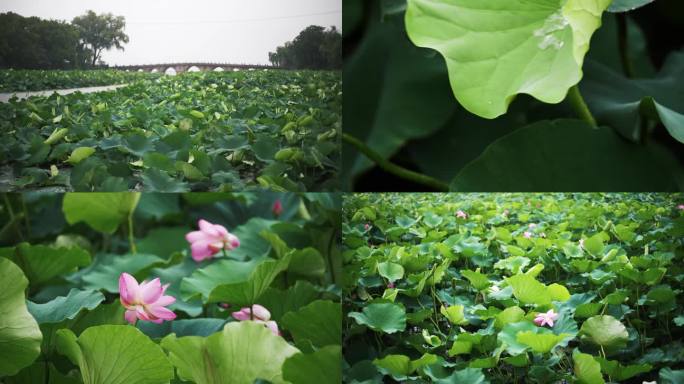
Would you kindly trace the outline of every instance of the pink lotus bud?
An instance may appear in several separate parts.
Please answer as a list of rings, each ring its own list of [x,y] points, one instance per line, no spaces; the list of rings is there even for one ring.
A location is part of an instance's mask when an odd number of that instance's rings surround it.
[[[365,225],[364,223],[364,229],[365,231],[369,231],[370,230],[370,226],[367,222]]]
[[[467,215],[464,211],[460,210],[459,209],[456,213],[457,218],[467,219]]]
[[[553,327],[554,323],[554,321],[558,319],[558,314],[553,311],[553,309],[552,309],[545,313],[541,313],[537,314],[533,322],[539,326],[549,325],[549,327]]]
[[[532,233],[528,231],[526,231],[523,233],[523,237],[527,239],[531,239],[532,235]]]
[[[230,308],[230,304],[228,303],[219,303],[219,306],[222,308],[226,309]]]
[[[279,217],[283,210],[282,204],[279,198],[273,204],[272,208],[272,212],[273,214],[276,218]]]
[[[258,304],[254,304],[251,308],[246,306],[239,311],[232,313],[232,317],[239,321],[253,321],[262,324],[266,327],[270,329],[275,335],[280,335],[276,322],[270,320],[271,315],[269,311],[264,307]],[[250,315],[253,310],[253,319]]]
[[[680,210],[684,210],[684,204],[680,204],[676,207]]]
[[[121,273],[119,280],[119,285],[120,301],[126,309],[124,317],[130,324],[135,325],[137,319],[157,323],[161,323],[165,320],[172,320],[176,317],[175,313],[165,307],[175,302],[176,299],[172,296],[163,295],[168,287],[168,284],[162,286],[158,277],[149,282],[144,281],[139,284],[134,277],[127,273]]]
[[[389,289],[391,289],[395,288],[395,284],[393,282],[389,282],[387,285],[388,290]]]
[[[220,225],[210,223],[206,220],[200,219],[198,225],[200,230],[191,232],[186,235],[186,239],[191,245],[191,253],[194,260],[198,262],[211,257],[223,249],[228,250],[232,250],[240,246],[240,240],[234,235],[228,232],[226,228]]]

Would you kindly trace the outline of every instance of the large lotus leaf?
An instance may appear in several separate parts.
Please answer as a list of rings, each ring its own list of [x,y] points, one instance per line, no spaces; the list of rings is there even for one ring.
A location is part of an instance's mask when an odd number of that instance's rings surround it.
[[[328,345],[341,344],[342,317],[341,304],[326,300],[317,300],[299,309],[295,312],[286,313],[283,317],[281,323],[284,328],[290,331],[294,338],[295,342],[299,343],[307,340],[313,345],[317,347],[322,347]]]
[[[29,311],[38,323],[58,323],[67,319],[72,319],[83,309],[91,310],[97,307],[105,298],[103,294],[98,291],[71,289],[67,296],[60,296],[46,303],[35,303],[27,300],[27,306]]]
[[[221,331],[227,320],[216,318],[196,318],[194,319],[184,319],[164,322],[160,324],[145,321],[141,321],[136,324],[137,328],[151,338],[162,338],[172,333],[179,337],[190,336],[200,336],[205,337],[217,332]]]
[[[623,366],[619,361],[614,361],[599,357],[594,357],[595,360],[599,362],[602,371],[614,380],[619,381],[623,381],[633,377],[642,373],[648,372],[652,370],[653,366],[649,364],[639,364]]]
[[[402,25],[392,22],[375,22],[368,30],[364,39],[350,58],[345,60],[343,91],[344,104],[343,113],[343,131],[359,139],[384,157],[390,157],[409,140],[430,135],[444,125],[450,118],[455,108],[449,89],[446,69],[442,60],[423,49],[416,49],[406,37]],[[372,162],[346,145],[343,149],[343,179],[347,184],[355,176],[371,167]],[[379,6],[379,2],[372,2],[367,6]]]
[[[551,294],[545,285],[541,283],[531,276],[523,274],[519,274],[506,278],[506,282],[513,288],[513,294],[520,302],[524,304],[547,305],[551,303],[552,298]]]
[[[585,69],[586,75],[581,87],[592,112],[600,123],[610,125],[627,138],[633,141],[638,141],[642,139],[642,119],[649,119],[659,121],[663,124],[672,137],[684,144],[684,52],[679,51],[670,54],[660,72],[655,78],[643,79],[629,79],[624,76],[597,62],[588,61]]]
[[[144,254],[150,254],[159,256],[165,259],[169,258],[173,253],[188,249],[189,245],[184,235],[193,230],[186,227],[161,227],[150,230],[144,238],[136,241],[137,251]]]
[[[602,376],[600,364],[596,361],[592,355],[581,353],[576,349],[573,353],[574,372],[579,384],[604,384],[605,382]]]
[[[659,379],[661,380],[661,384],[678,384],[684,382],[684,370],[674,370],[668,367],[664,367],[659,372]]]
[[[641,7],[650,4],[655,0],[613,0],[608,10],[610,12],[625,12],[634,10]]]
[[[438,384],[489,384],[489,382],[482,371],[482,369],[476,368],[467,368],[460,370],[454,370],[449,376],[443,377],[434,375],[430,369],[425,372],[431,377],[433,383]]]
[[[282,365],[283,379],[288,382],[295,384],[316,384],[329,382],[330,383],[342,383],[342,364],[340,363],[342,359],[341,346],[330,345],[317,350],[309,354],[296,354],[288,358]]]
[[[98,254],[91,265],[86,268],[82,269],[68,277],[70,281],[81,284],[83,288],[96,290],[103,289],[112,293],[118,293],[118,280],[121,273],[125,272],[134,275],[139,272],[146,269],[164,265],[168,262],[154,255],[142,254],[127,254],[123,255],[109,254]]]
[[[499,313],[495,317],[494,325],[497,329],[501,329],[507,324],[521,321],[525,315],[525,311],[517,306],[513,306],[505,309]]]
[[[629,336],[625,326],[619,321],[613,317],[608,315],[600,315],[598,316],[594,316],[586,320],[581,326],[580,333],[588,338],[593,343],[603,347],[611,348],[615,348],[623,346],[627,343]]]
[[[101,193],[90,192],[86,193],[68,193],[64,196],[63,205],[63,211],[66,219],[69,224],[74,224],[81,221],[85,222],[95,230],[106,233],[112,233],[118,228],[119,224],[129,217],[135,209],[140,198],[140,193],[127,192],[123,193]]]
[[[408,356],[402,355],[387,355],[381,359],[375,359],[372,363],[383,371],[388,373],[397,378],[404,378],[424,366],[436,363],[438,359],[436,355],[426,353],[416,360],[411,360]]]
[[[201,264],[196,263],[191,257],[186,257],[181,263],[173,265],[169,267],[152,269],[148,278],[149,279],[157,277],[165,284],[169,284],[166,294],[176,297],[176,301],[169,306],[169,309],[183,311],[194,317],[200,315],[202,311],[202,305],[201,301],[197,299],[193,300],[183,300],[181,297],[181,283],[184,278],[190,276]]]
[[[399,331],[403,331],[406,327],[406,314],[405,310],[401,305],[393,303],[373,303],[364,307],[361,312],[351,312],[347,315],[354,319],[358,324],[365,325],[374,330],[386,333],[394,333]]]
[[[178,376],[183,380],[191,380],[198,383],[229,384],[252,384],[258,379],[266,380],[274,384],[283,384],[287,383],[283,377],[281,367],[286,359],[300,352],[289,344],[284,339],[274,334],[262,324],[249,321],[227,323],[221,332],[205,337],[192,336],[177,338],[173,333],[161,340],[161,345],[169,354],[170,361],[176,366]]]
[[[79,377],[75,376],[71,372],[68,376],[63,374],[51,363],[47,363],[41,360],[24,369],[15,375],[4,379],[3,383],[8,384],[23,384],[32,383],[55,384],[83,384]]]
[[[447,307],[442,306],[440,309],[440,313],[448,319],[451,324],[459,325],[463,325],[469,323],[465,318],[464,311],[464,305],[452,305]]]
[[[473,113],[486,118],[494,118],[505,113],[510,102],[520,93],[528,94],[544,102],[557,103],[564,99],[569,88],[577,84],[582,76],[582,65],[593,32],[600,27],[602,13],[610,4],[611,0],[566,0],[524,1],[512,2],[508,0],[409,0],[405,18],[408,35],[417,46],[433,48],[440,52],[446,60],[451,86],[455,96],[464,107]]]
[[[226,302],[236,306],[245,306],[257,303],[258,299],[269,287],[278,274],[286,270],[292,255],[287,255],[281,259],[275,260],[271,259],[246,262],[238,262],[231,260],[222,260],[207,267],[196,271],[189,278],[184,278],[181,284],[181,290],[184,300],[190,299],[200,294],[208,302]]]
[[[33,286],[43,284],[51,279],[74,270],[78,267],[87,265],[91,262],[91,258],[88,252],[78,247],[65,247],[55,248],[42,245],[33,245],[26,243],[21,243],[14,248],[14,252],[9,254],[9,258],[21,266],[22,269]]]
[[[379,274],[391,282],[401,279],[404,275],[404,269],[402,265],[396,263],[388,262],[382,262],[377,265]]]
[[[60,352],[65,355],[75,364],[79,366],[84,384],[107,384],[123,382],[134,384],[145,384],[168,383],[174,376],[173,368],[162,349],[136,328],[128,325],[102,325],[88,328],[78,338],[70,329],[62,329],[57,331],[57,347]]]
[[[518,355],[528,349],[527,345],[523,344],[517,340],[518,333],[525,332],[539,332],[539,328],[529,321],[522,321],[520,322],[507,324],[503,327],[502,331],[498,333],[497,337],[504,347],[507,352],[511,355]]]
[[[7,259],[0,257],[0,308],[0,359],[0,377],[14,375],[23,368],[30,365],[39,355],[42,336],[39,326],[26,308],[24,291],[28,285],[28,281],[19,267]]]
[[[269,230],[277,221],[263,219],[256,217],[230,231],[240,239],[240,247],[230,251],[232,258],[240,259],[251,258],[257,258],[264,257],[268,252],[270,248],[269,244],[260,234],[265,230]]]
[[[562,333],[558,335],[551,333],[536,333],[532,331],[525,331],[517,333],[516,338],[517,342],[530,347],[534,352],[541,353],[548,353],[562,341],[570,335],[565,333]]]
[[[479,158],[467,165],[452,181],[450,187],[454,191],[568,191],[668,191],[677,189],[675,182],[681,172],[675,159],[654,144],[640,145],[627,142],[610,128],[600,127],[595,129],[582,121],[574,120],[556,120],[539,122],[520,129],[492,143]]]
[[[480,291],[484,290],[490,287],[491,283],[487,276],[483,274],[478,271],[465,270],[461,270],[460,272],[462,276],[466,278],[474,288]]]
[[[180,287],[182,296],[184,300],[188,300],[192,298],[200,296],[203,300],[207,300],[214,288],[222,284],[232,284],[245,281],[254,270],[259,263],[258,259],[245,262],[223,259],[225,260],[218,260],[205,267],[198,269],[189,276],[182,279]]]
[[[279,322],[282,317],[289,312],[293,312],[317,299],[320,295],[318,290],[315,286],[308,282],[303,280],[298,280],[294,286],[290,286],[285,290],[274,288],[270,288],[259,298],[259,303],[270,310],[272,320]]]

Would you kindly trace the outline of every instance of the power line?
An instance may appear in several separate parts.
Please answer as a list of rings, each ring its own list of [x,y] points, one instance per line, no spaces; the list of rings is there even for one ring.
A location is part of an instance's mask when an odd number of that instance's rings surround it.
[[[225,24],[236,23],[257,22],[278,20],[291,19],[313,16],[318,16],[342,13],[342,10],[334,10],[336,11],[331,11],[315,13],[274,17],[266,18],[244,19],[222,20],[209,20],[177,21],[127,21],[127,24]]]

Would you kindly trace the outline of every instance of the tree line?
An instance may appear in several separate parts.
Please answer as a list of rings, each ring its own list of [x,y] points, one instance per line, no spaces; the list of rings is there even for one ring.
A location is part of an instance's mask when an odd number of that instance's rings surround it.
[[[342,69],[342,37],[339,31],[333,26],[329,29],[319,26],[312,25],[304,29],[293,41],[287,42],[282,46],[277,47],[276,52],[269,52],[269,61],[275,66],[291,69]]]
[[[26,17],[10,12],[0,14],[0,68],[35,69],[73,69],[94,67],[101,64],[101,55],[103,51],[114,47],[123,50],[123,44],[130,40],[124,32],[126,19],[122,16],[115,16],[109,13],[99,15],[90,10],[86,14],[74,18],[70,23],[62,21],[44,20],[37,17]]]

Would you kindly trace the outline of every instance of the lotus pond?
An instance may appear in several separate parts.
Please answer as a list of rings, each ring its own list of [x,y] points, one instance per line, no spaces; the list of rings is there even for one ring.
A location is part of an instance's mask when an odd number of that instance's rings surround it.
[[[684,280],[684,194],[358,194],[344,197],[343,214],[344,299],[343,314],[344,381],[351,383],[422,382],[469,384],[496,383],[684,383],[684,298],[681,287]]]
[[[178,76],[143,76],[116,91],[43,97],[0,104],[0,129],[5,138],[0,145],[0,191],[50,190],[63,192],[78,191],[122,191],[169,192],[214,191],[219,192],[264,189],[279,191],[329,191],[337,189],[336,175],[339,168],[340,149],[338,134],[341,124],[342,93],[340,72],[319,71],[243,71],[239,72],[184,73]]]
[[[136,193],[4,194],[0,203],[0,216],[5,224],[0,231],[0,383],[245,383],[332,383],[341,382],[341,309],[340,302],[341,261],[339,249],[340,197],[328,194],[287,194],[264,192],[257,194],[142,194]]]

